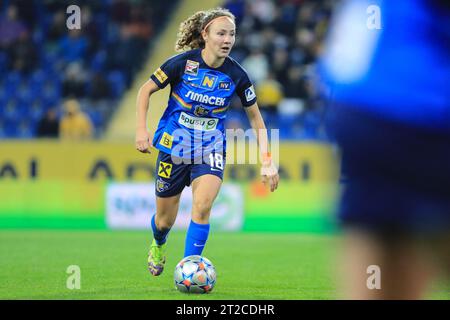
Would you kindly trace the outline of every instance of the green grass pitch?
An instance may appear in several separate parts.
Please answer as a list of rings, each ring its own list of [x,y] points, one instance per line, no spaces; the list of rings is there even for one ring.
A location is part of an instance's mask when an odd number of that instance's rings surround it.
[[[194,300],[205,299],[333,299],[338,298],[335,278],[334,255],[336,251],[336,236],[287,233],[211,233],[203,254],[213,262],[217,271],[217,283],[212,293],[205,295],[188,295],[180,293],[174,289],[173,278],[174,267],[182,257],[184,248],[184,232],[172,232],[169,237],[166,269],[160,277],[152,277],[147,270],[147,252],[150,242],[151,232],[99,231],[81,231],[1,230],[0,235],[0,299],[190,299]],[[66,287],[68,275],[66,271],[69,265],[78,265],[81,270],[81,290],[71,290]],[[447,290],[442,289],[432,297],[445,299]]]

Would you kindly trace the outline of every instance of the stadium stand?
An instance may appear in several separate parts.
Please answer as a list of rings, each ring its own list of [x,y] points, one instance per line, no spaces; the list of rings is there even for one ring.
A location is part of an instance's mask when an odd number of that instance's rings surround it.
[[[175,8],[177,1],[164,2],[120,0],[77,1],[82,13],[80,30],[68,30],[66,26],[68,0],[5,0],[0,4],[0,138],[29,138],[38,137],[38,125],[50,109],[56,110],[58,119],[62,118],[64,101],[71,98],[77,99],[83,112],[88,115],[95,128],[94,137],[102,137],[125,92],[129,89],[153,48],[159,43],[155,39],[168,21],[168,17]],[[280,128],[280,138],[293,140],[310,139],[320,140],[325,138],[323,123],[325,109],[315,84],[315,64],[335,1],[327,0],[227,0],[222,4],[237,16],[238,37],[231,55],[246,68],[255,84],[261,109],[268,128]],[[227,127],[248,127],[247,119],[237,98],[229,110]]]
[[[319,54],[332,11],[337,1],[323,0],[256,0],[252,1],[238,0],[226,0],[224,6],[234,13],[237,18],[237,41],[231,55],[246,68],[255,84],[258,95],[258,101],[268,128],[280,128],[280,138],[296,140],[303,139],[324,139],[323,119],[325,110],[323,101],[319,97],[315,76],[315,63]],[[237,100],[230,115],[229,127],[242,126],[247,121]]]
[[[117,107],[119,99],[130,85],[135,74],[145,60],[157,34],[162,29],[167,18],[177,1],[160,2],[121,0],[76,1],[81,10],[81,29],[67,30],[66,19],[71,15],[66,13],[66,8],[71,5],[71,1],[39,0],[6,0],[0,3],[0,138],[32,138],[38,136],[38,125],[50,109],[57,109],[58,120],[63,116],[63,104],[66,99],[73,98],[78,100],[83,111],[88,114],[95,127],[95,137],[101,137],[106,124]]]

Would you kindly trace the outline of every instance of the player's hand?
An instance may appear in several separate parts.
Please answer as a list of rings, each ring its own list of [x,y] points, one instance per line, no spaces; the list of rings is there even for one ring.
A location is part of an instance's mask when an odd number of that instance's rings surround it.
[[[150,154],[151,153],[150,149],[152,146],[152,142],[151,136],[147,130],[146,128],[138,128],[136,131],[136,139],[135,143],[136,145],[136,149],[141,152]]]
[[[274,164],[273,165],[272,161],[266,161],[268,162],[263,162],[261,169],[261,174],[263,183],[266,185],[268,184],[270,187],[271,192],[273,192],[277,189],[279,181],[279,176],[278,171]]]

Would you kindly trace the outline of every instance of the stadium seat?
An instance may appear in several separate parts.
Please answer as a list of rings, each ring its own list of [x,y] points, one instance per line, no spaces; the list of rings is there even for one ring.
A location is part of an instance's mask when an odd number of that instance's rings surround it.
[[[27,105],[30,103],[33,97],[32,95],[32,91],[30,89],[28,85],[22,85],[18,90],[16,94],[16,98],[17,98],[20,104]]]
[[[35,122],[40,120],[44,115],[47,108],[44,107],[44,105],[40,99],[34,99],[29,106],[27,110],[27,116],[31,121]]]
[[[4,134],[6,138],[15,138],[17,134],[17,129],[18,121],[12,120],[5,120],[4,123]]]
[[[112,71],[108,74],[107,79],[111,86],[111,95],[113,98],[117,98],[121,96],[124,91],[126,87],[125,77],[121,71],[115,70],[116,71]]]
[[[93,110],[91,109],[87,111],[87,113],[91,120],[93,124],[96,128],[101,128],[101,127],[103,124],[103,116],[101,112],[97,110]]]
[[[90,66],[92,71],[97,72],[104,70],[106,61],[106,56],[107,58],[106,52],[105,50],[101,50],[95,54]]]
[[[5,126],[1,118],[0,119],[0,139],[4,139],[8,137],[7,136],[5,129]]]
[[[320,115],[317,112],[313,111],[309,111],[304,115],[303,124],[303,135],[305,139],[317,139],[319,135],[319,127],[321,123]]]
[[[70,38],[64,24],[63,29],[50,29],[65,6],[52,1],[31,1],[27,8],[33,12],[34,21],[23,21],[27,28],[37,56],[36,67],[28,74],[22,74],[16,71],[12,70],[9,59],[9,49],[0,51],[0,121],[9,118],[10,122],[2,126],[2,135],[27,137],[31,131],[26,128],[38,121],[48,108],[62,106],[62,85],[68,61],[77,60],[83,60],[83,68],[82,72],[86,74],[84,84],[88,85],[93,74],[98,71],[104,75],[111,88],[111,94],[109,98],[98,101],[89,101],[90,106],[106,99],[108,107],[95,108],[91,115],[96,125],[101,127],[109,120],[113,110],[118,106],[118,100],[132,81],[132,70],[126,65],[127,59],[113,66],[107,71],[108,59],[111,55],[109,45],[114,49],[117,45],[123,26],[123,22],[116,20],[111,11],[116,1],[112,0],[99,0],[88,5],[91,15],[87,26],[81,30],[81,37],[77,39]],[[166,13],[169,13],[169,3],[161,7],[146,3],[145,7],[152,10],[152,18],[148,20],[149,24],[155,24],[159,21],[163,21]],[[27,126],[23,125],[22,131],[16,131],[17,110],[5,110],[11,100],[29,121]],[[9,5],[17,1],[0,1],[0,15],[4,16]],[[132,60],[139,65],[147,54],[142,50],[142,59],[136,57]],[[130,3],[130,8],[143,8],[141,4],[135,4],[128,0],[124,0]],[[74,50],[63,50],[70,47]]]
[[[32,86],[38,86],[40,87],[47,79],[47,73],[46,73],[42,70],[38,69],[40,70],[37,70],[31,75],[29,84]]]
[[[8,65],[8,57],[6,53],[4,52],[0,52],[0,75],[4,75],[2,74],[6,73]]]
[[[61,97],[61,93],[56,84],[51,82],[47,82],[44,87],[40,97],[42,98],[46,107],[56,105]]]
[[[6,78],[5,76],[4,86],[7,91],[15,92],[17,88],[18,87],[19,87],[22,81],[22,75],[18,72],[14,71],[10,71],[12,72],[7,73]]]
[[[33,138],[34,134],[34,127],[33,123],[27,120],[23,120],[17,123],[16,137],[22,139],[29,139]]]

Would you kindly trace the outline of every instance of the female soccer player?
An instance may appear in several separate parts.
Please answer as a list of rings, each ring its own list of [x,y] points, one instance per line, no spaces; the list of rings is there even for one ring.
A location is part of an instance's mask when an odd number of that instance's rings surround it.
[[[149,80],[140,88],[137,99],[136,149],[143,153],[150,153],[150,146],[159,149],[156,170],[156,212],[151,221],[154,238],[150,249],[148,261],[149,270],[154,277],[162,273],[165,262],[165,249],[167,236],[176,219],[181,193],[185,186],[192,185],[193,198],[192,217],[187,233],[184,256],[201,255],[209,234],[209,219],[211,208],[221,186],[226,157],[226,151],[224,124],[227,109],[234,93],[238,95],[244,107],[252,127],[258,131],[257,138],[262,159],[261,173],[264,182],[268,183],[272,192],[278,187],[279,176],[268,151],[268,140],[264,122],[259,111],[253,86],[246,72],[229,54],[235,42],[235,17],[226,9],[219,8],[210,10],[197,12],[181,24],[175,49],[183,52],[170,58],[152,74]],[[171,92],[167,106],[153,138],[148,131],[146,123],[149,98],[155,92],[166,87],[171,84]]]

